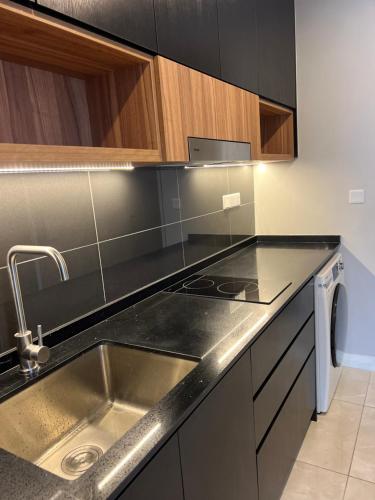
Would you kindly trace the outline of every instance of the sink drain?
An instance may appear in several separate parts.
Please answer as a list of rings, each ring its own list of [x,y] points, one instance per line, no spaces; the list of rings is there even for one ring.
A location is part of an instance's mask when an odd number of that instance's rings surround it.
[[[93,445],[86,445],[75,448],[67,454],[62,461],[61,466],[63,472],[70,475],[79,475],[91,467],[103,454],[102,449],[97,446]]]

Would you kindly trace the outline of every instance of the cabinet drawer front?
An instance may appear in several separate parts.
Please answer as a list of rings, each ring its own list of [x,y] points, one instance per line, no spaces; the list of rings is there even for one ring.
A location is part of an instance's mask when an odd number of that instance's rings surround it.
[[[293,343],[276,369],[269,379],[264,387],[257,397],[254,403],[255,431],[257,447],[272,421],[299,372],[315,344],[314,315],[312,315],[309,320]]]
[[[258,472],[259,500],[279,500],[310,423],[311,417],[315,408],[316,401],[315,390],[315,350],[310,356],[302,372],[262,446],[257,456]]]
[[[293,339],[314,310],[313,284],[313,280],[311,280],[288,305],[263,333],[251,348],[253,392],[255,394],[266,378],[286,350]]]

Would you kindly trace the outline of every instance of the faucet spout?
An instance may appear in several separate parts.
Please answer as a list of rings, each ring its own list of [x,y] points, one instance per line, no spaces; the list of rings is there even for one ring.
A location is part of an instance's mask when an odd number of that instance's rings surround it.
[[[38,353],[43,349],[37,349],[37,346],[33,346],[31,333],[27,328],[22,297],[22,295],[17,267],[17,256],[21,254],[46,256],[52,258],[58,269],[61,281],[67,281],[69,278],[69,274],[65,260],[59,251],[52,247],[46,246],[22,245],[16,245],[9,249],[7,256],[8,272],[12,290],[15,306],[18,324],[18,331],[15,335],[17,340],[21,364],[21,371],[24,373],[31,373],[39,367],[38,362]],[[45,354],[39,358],[46,358]],[[46,351],[47,347],[41,346]]]

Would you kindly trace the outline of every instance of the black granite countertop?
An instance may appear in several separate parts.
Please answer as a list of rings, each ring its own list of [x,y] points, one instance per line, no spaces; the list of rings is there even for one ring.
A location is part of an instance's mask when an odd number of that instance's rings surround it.
[[[249,278],[278,279],[293,283],[269,305],[240,302],[160,292],[145,300],[69,339],[52,349],[51,361],[40,371],[39,378],[89,347],[104,341],[115,342],[197,358],[201,361],[190,373],[86,472],[74,481],[65,480],[0,449],[0,477],[1,499],[77,499],[81,500],[115,498],[176,430],[254,340],[307,282],[327,261],[337,249],[337,243],[278,241],[255,243],[210,266],[198,274],[205,274]],[[4,399],[22,388],[26,383],[15,368],[0,376],[0,398]]]

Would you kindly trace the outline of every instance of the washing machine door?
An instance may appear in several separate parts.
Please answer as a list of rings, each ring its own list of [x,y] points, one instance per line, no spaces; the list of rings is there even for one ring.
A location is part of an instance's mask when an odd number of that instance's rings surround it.
[[[337,327],[337,314],[338,304],[340,299],[340,295],[344,292],[343,288],[344,288],[342,284],[338,283],[334,290],[332,303],[331,318],[330,334],[331,352],[331,358],[333,367],[338,367],[339,365],[336,354],[336,349],[337,341],[336,343]]]

